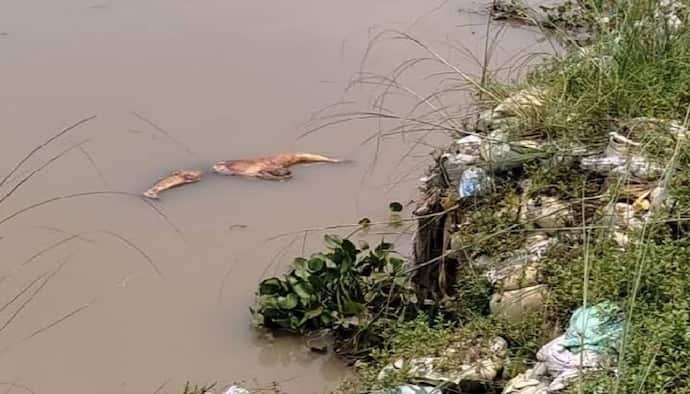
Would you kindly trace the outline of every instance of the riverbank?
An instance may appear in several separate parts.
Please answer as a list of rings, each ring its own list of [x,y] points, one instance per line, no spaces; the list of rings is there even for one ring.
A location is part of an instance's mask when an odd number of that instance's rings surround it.
[[[428,385],[424,392],[465,392],[546,393],[551,391],[625,393],[687,392],[690,342],[688,245],[687,225],[690,157],[686,150],[690,75],[690,35],[687,30],[687,3],[643,1],[570,3],[560,15],[578,15],[578,23],[545,26],[519,5],[501,17],[519,16],[565,38],[567,52],[531,72],[517,84],[471,79],[448,64],[451,73],[474,88],[478,116],[461,127],[442,115],[424,122],[445,130],[455,141],[437,153],[421,187],[414,281],[427,306],[425,315],[397,327],[371,359],[358,364],[358,378],[343,386],[343,392],[366,392],[412,384]],[[608,326],[602,325],[607,341],[595,343],[591,332],[604,317],[597,309],[614,311]],[[574,26],[589,33],[587,40],[568,40],[568,28]]]
[[[374,139],[395,136],[408,137],[440,131],[453,141],[437,150],[420,186],[420,197],[410,221],[417,223],[413,257],[406,262],[391,256],[393,245],[365,246],[354,242],[372,223],[361,221],[346,238],[326,237],[325,252],[296,259],[287,275],[266,279],[259,286],[254,314],[258,326],[309,336],[330,334],[336,351],[353,361],[356,375],[342,384],[337,393],[469,392],[518,394],[558,392],[601,393],[683,393],[690,389],[687,365],[690,361],[690,269],[686,263],[690,255],[687,221],[690,205],[690,156],[687,152],[690,75],[690,43],[686,2],[663,1],[566,3],[563,7],[544,10],[513,1],[492,4],[495,18],[537,26],[564,51],[514,81],[505,82],[489,70],[473,77],[415,38],[402,32],[392,32],[393,37],[419,45],[456,85],[419,98],[414,108],[430,107],[423,115],[397,116],[385,111],[382,97],[371,112],[346,114],[328,121],[348,120],[360,116],[400,121],[401,125],[379,132]],[[451,104],[459,88],[474,94],[474,104],[458,112]],[[376,81],[399,89],[396,78]],[[330,346],[320,344],[312,349],[323,352]],[[413,59],[400,67],[407,69],[418,62]]]
[[[218,381],[217,388],[235,380],[264,383],[279,380],[283,391],[319,394],[349,371],[334,357],[308,353],[299,339],[266,340],[255,335],[246,315],[258,281],[289,261],[280,257],[301,254],[304,236],[266,240],[278,234],[387,212],[384,174],[377,174],[362,185],[371,155],[358,147],[368,131],[352,128],[351,133],[298,140],[302,123],[323,106],[339,100],[368,43],[368,29],[373,25],[406,27],[435,6],[414,0],[386,2],[328,0],[265,4],[254,1],[177,0],[140,2],[66,0],[46,3],[11,2],[0,5],[0,49],[3,59],[3,85],[0,114],[5,141],[0,158],[3,179],[28,154],[61,130],[91,114],[97,117],[40,149],[2,184],[4,226],[0,229],[2,256],[0,297],[3,301],[1,346],[0,381],[9,392],[65,392],[144,392],[177,393],[187,380],[200,385]],[[155,180],[178,168],[210,168],[215,161],[260,156],[293,151],[315,152],[355,160],[347,165],[296,168],[293,180],[281,183],[211,176],[189,188],[180,188],[154,203],[159,212],[127,192],[140,196]],[[417,22],[414,33],[430,39],[440,27],[478,22],[478,17],[459,18],[448,11],[428,30],[426,21]],[[56,200],[67,194],[118,191]],[[304,250],[314,250],[320,240],[308,238]],[[387,58],[374,55],[370,60],[387,68]],[[379,161],[379,169],[394,165],[395,158]],[[47,200],[51,201],[14,216],[19,211]],[[138,251],[109,231],[139,247]],[[390,151],[403,154],[404,145]]]

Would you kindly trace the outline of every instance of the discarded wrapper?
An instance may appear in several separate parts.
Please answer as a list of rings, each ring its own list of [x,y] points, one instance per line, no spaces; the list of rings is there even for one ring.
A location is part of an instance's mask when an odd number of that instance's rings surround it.
[[[225,394],[251,394],[248,390],[238,386],[234,385],[226,389],[227,390],[222,393]]]
[[[581,167],[585,169],[604,174],[610,174],[621,178],[630,177],[645,181],[652,181],[658,179],[663,173],[665,167],[648,159],[640,154],[641,149],[640,144],[629,139],[613,131],[609,136],[609,143],[606,148],[603,156],[595,157],[586,157],[581,160]]]
[[[469,165],[473,164],[480,160],[480,149],[483,139],[476,135],[469,135],[457,140],[450,146],[449,151],[442,156],[453,163]]]
[[[508,348],[507,342],[502,337],[494,337],[488,342],[463,350],[449,349],[442,357],[422,357],[409,360],[399,359],[383,368],[378,375],[378,380],[383,380],[395,371],[406,370],[406,374],[411,380],[434,385],[451,383],[457,385],[474,382],[479,383],[490,382],[496,378],[501,367]],[[458,357],[464,358],[466,362],[451,370],[441,367],[450,357],[458,361]],[[468,353],[463,357],[462,353]]]
[[[572,220],[572,213],[569,205],[555,197],[549,196],[538,196],[527,201],[524,208],[526,220],[533,223],[537,226],[543,228],[545,232],[550,232],[557,228],[567,226]]]

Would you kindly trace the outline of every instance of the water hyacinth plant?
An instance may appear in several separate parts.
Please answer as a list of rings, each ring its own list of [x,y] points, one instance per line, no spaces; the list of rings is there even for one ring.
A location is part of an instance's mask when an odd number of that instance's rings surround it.
[[[325,242],[328,251],[314,254],[308,258],[296,257],[289,272],[282,276],[265,279],[259,284],[256,303],[250,310],[257,326],[295,334],[308,334],[330,330],[343,351],[347,348],[351,350],[378,342],[381,325],[390,320],[397,320],[416,311],[417,300],[404,260],[392,250],[393,244],[382,242],[373,249],[364,243],[358,248],[349,240],[326,234]]]

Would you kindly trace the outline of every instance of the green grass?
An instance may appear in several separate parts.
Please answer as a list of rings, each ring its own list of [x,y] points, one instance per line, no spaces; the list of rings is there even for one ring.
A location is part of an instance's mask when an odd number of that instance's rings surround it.
[[[672,169],[660,182],[666,184],[675,203],[670,210],[662,210],[640,231],[630,234],[633,241],[623,252],[609,239],[610,227],[595,225],[596,210],[612,200],[625,198],[625,190],[633,183],[629,178],[613,184],[602,177],[580,171],[576,164],[542,159],[529,162],[518,173],[504,174],[493,195],[465,208],[465,221],[457,234],[464,252],[504,252],[521,244],[533,226],[515,221],[518,189],[516,179],[532,179],[530,195],[547,194],[572,204],[572,229],[558,232],[559,244],[544,259],[542,277],[551,290],[544,309],[519,323],[506,323],[491,318],[488,313],[488,298],[492,290],[481,274],[466,268],[460,271],[454,297],[436,307],[437,319],[423,317],[393,328],[385,345],[372,354],[374,361],[359,366],[357,377],[343,386],[343,392],[354,392],[355,388],[391,387],[406,380],[402,375],[381,383],[375,376],[384,365],[400,357],[433,355],[455,342],[479,335],[502,335],[509,343],[509,361],[502,374],[505,380],[524,370],[540,347],[563,330],[575,307],[611,300],[626,310],[626,328],[615,375],[612,370],[586,376],[581,387],[574,383],[569,390],[584,393],[690,393],[690,224],[690,153],[685,144],[677,144],[664,129],[656,127],[630,127],[630,119],[649,116],[686,123],[690,104],[690,35],[686,15],[681,14],[685,26],[674,32],[659,27],[653,16],[657,1],[580,1],[586,8],[585,19],[594,22],[607,15],[611,23],[596,26],[593,44],[585,53],[574,47],[565,57],[552,59],[529,75],[519,86],[490,81],[482,87],[482,106],[490,108],[509,95],[525,87],[540,87],[548,91],[542,110],[525,112],[510,131],[513,139],[539,139],[550,153],[567,153],[573,144],[600,151],[606,145],[609,131],[617,130],[642,144],[642,154]],[[435,119],[432,124],[447,124],[444,119]],[[457,136],[461,130],[443,130]],[[681,2],[690,10],[690,1]]]
[[[683,222],[650,225],[637,237],[638,245],[623,252],[617,251],[606,236],[609,229],[588,229],[591,244],[569,239],[569,247],[546,258],[543,275],[552,292],[544,318],[555,322],[566,322],[572,310],[585,301],[589,304],[611,299],[623,306],[627,312],[626,334],[618,367],[619,377],[608,374],[594,376],[583,392],[648,393],[689,392],[690,384],[687,366],[690,362],[690,286],[689,241]],[[608,132],[632,118],[646,116],[684,122],[690,103],[690,32],[686,27],[674,34],[658,30],[651,19],[656,1],[616,2],[610,8],[616,11],[613,29],[600,32],[591,53],[583,57],[576,52],[557,60],[529,76],[524,86],[543,86],[551,92],[540,115],[527,115],[518,129],[520,133],[540,136],[551,145],[564,146],[573,143],[593,147],[605,143]],[[601,183],[569,168],[537,165],[527,169],[527,176],[537,181],[538,189],[555,193],[562,199],[576,202],[579,196],[593,197],[604,191]],[[679,169],[670,179],[672,194],[677,201],[672,215],[683,220],[688,217],[690,188],[688,184],[690,165],[687,149],[684,145],[672,164]],[[665,164],[673,157],[675,143],[662,129],[647,128],[634,130],[627,135],[643,145],[644,154]],[[621,191],[614,185],[614,198]]]
[[[683,119],[690,103],[690,33],[686,28],[674,35],[657,31],[656,25],[650,21],[656,1],[643,0],[631,2],[615,2],[619,13],[611,30],[602,31],[585,56],[575,50],[563,59],[555,59],[540,70],[530,75],[524,82],[526,86],[548,87],[552,91],[542,115],[529,117],[527,127],[523,131],[537,132],[554,141],[574,141],[589,144],[604,137],[612,119],[648,116],[679,120]],[[513,86],[503,86],[503,92],[515,91]]]

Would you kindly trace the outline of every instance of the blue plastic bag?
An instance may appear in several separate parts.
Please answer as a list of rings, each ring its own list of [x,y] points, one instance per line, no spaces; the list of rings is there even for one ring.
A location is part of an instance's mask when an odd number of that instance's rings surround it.
[[[565,334],[563,345],[574,353],[578,353],[583,350],[591,350],[601,354],[616,352],[618,348],[622,334],[624,322],[621,309],[616,305],[610,302],[603,302],[598,304],[586,307],[581,307],[576,310],[571,317],[570,322]]]

